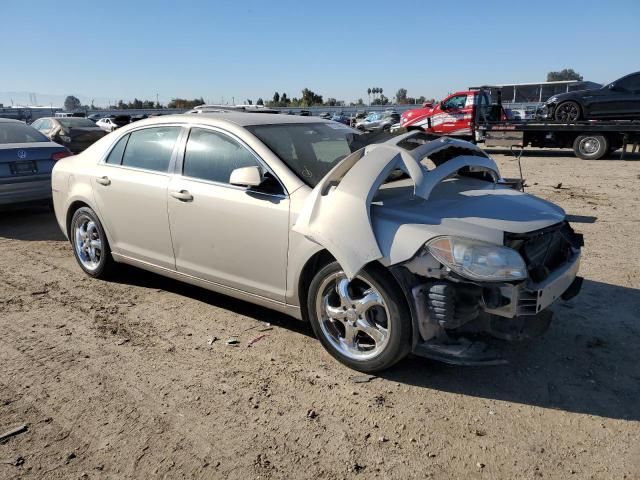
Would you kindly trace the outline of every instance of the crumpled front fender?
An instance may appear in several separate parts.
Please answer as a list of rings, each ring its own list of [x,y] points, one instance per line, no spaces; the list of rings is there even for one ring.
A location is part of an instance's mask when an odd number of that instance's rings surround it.
[[[420,163],[423,158],[453,144],[475,151],[475,146],[467,142],[445,138],[428,142],[410,151],[397,145],[402,141],[415,136],[417,132],[411,132],[381,144],[371,145],[348,156],[328,173],[313,190],[307,199],[294,226],[293,230],[322,245],[333,255],[342,267],[348,278],[353,278],[363,266],[384,256],[377,241],[371,222],[371,202],[379,188],[393,170],[400,169],[408,174],[414,184],[414,195],[427,200],[435,186],[443,180],[455,174],[460,168],[467,167],[490,172],[496,181],[501,177],[494,161],[485,156],[466,155],[457,157],[443,163],[431,171]]]

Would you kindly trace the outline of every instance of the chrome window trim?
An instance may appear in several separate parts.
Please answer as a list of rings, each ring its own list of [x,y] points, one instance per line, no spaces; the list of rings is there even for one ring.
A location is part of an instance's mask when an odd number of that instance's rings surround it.
[[[178,151],[185,134],[187,130],[184,123],[174,123],[146,125],[138,128],[128,130],[117,136],[105,152],[97,162],[97,166],[109,167],[154,174],[169,177],[172,175],[174,169]],[[166,171],[164,172],[136,167],[127,166],[120,164],[111,164],[106,162],[106,160],[116,145],[123,137],[145,129],[156,128],[162,128],[165,127],[177,127],[181,129],[177,138],[172,152],[170,161]]]

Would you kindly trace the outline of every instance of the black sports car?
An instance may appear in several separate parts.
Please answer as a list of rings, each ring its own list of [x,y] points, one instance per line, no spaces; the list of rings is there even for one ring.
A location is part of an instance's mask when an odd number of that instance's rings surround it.
[[[625,76],[609,84],[597,89],[579,90],[556,95],[549,98],[545,104],[547,118],[565,122],[572,122],[580,120],[601,119],[640,119],[640,71]]]

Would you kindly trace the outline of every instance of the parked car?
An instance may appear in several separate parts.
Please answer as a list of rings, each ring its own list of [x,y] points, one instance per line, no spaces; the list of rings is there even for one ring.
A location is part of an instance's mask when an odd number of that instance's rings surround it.
[[[97,121],[96,124],[98,126],[102,129],[108,132],[111,132],[121,127],[131,123],[131,117],[127,115],[118,115],[116,116],[111,116],[103,118]]]
[[[53,141],[64,146],[74,153],[78,153],[82,151],[99,139],[106,135],[106,132],[89,119],[85,118],[68,117],[64,118],[41,118],[33,122],[31,126],[39,131]]]
[[[546,117],[564,122],[573,122],[581,120],[604,119],[640,119],[640,71],[625,76],[600,88],[574,91],[552,96],[545,102]]]
[[[345,125],[349,125],[350,127],[351,121],[350,117],[347,116],[342,114],[336,114],[331,117],[331,120],[337,122],[341,123]]]
[[[577,275],[582,243],[581,236],[573,232],[561,207],[511,188],[503,180],[495,162],[472,143],[446,138],[435,139],[422,132],[410,132],[380,144],[366,144],[370,136],[349,127],[316,118],[230,112],[222,114],[168,116],[136,122],[105,137],[84,152],[57,163],[52,180],[55,215],[62,231],[70,238],[76,260],[85,274],[102,279],[119,263],[125,263],[271,308],[310,322],[315,333],[329,353],[352,368],[369,372],[386,369],[411,352],[446,362],[469,365],[502,361],[475,337],[479,332],[515,341],[542,333],[552,320],[549,305],[561,297],[567,299],[577,294],[582,281]],[[426,157],[438,166],[428,171]]]
[[[370,114],[362,120],[357,121],[355,127],[360,130],[369,132],[386,131],[390,131],[392,125],[396,123],[400,122],[400,116],[397,112],[391,111],[387,111],[383,112],[374,112]]]
[[[66,148],[53,142],[37,130],[17,120],[0,118],[0,206],[28,203],[49,203],[51,199],[51,171],[55,162],[71,154]]]
[[[92,113],[87,116],[87,118],[95,123],[96,122],[100,119],[106,116],[104,113]]]

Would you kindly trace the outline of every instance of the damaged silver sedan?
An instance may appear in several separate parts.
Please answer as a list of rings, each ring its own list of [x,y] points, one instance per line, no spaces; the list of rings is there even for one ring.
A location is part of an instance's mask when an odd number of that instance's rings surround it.
[[[118,263],[125,263],[287,313],[310,323],[322,344],[336,359],[357,370],[372,372],[388,368],[411,352],[453,364],[472,365],[498,363],[504,360],[482,337],[515,340],[539,335],[548,328],[553,313],[547,308],[558,299],[576,296],[582,283],[577,273],[583,237],[573,232],[562,208],[514,189],[502,177],[494,161],[471,143],[412,132],[381,143],[366,145],[368,136],[341,124],[313,118],[263,114],[222,112],[209,114],[169,116],[140,121],[106,136],[81,154],[56,163],[52,179],[56,219],[71,242],[77,262],[88,275],[101,278],[109,274]]]

